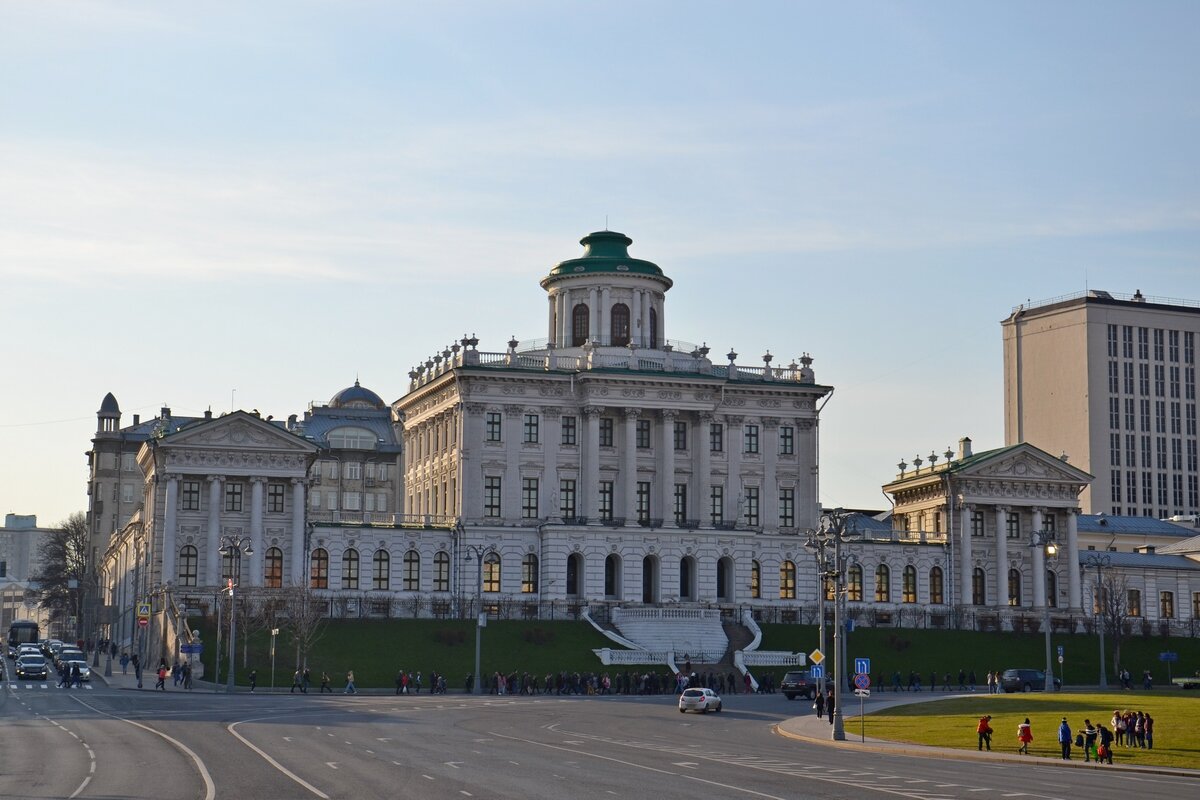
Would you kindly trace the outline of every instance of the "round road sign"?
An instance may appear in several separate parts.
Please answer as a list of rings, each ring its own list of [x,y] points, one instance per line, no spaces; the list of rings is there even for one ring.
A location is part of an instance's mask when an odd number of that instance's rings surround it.
[[[149,623],[149,619],[145,617],[138,618],[138,625],[141,627],[148,627]]]
[[[856,688],[865,690],[869,688],[871,682],[868,674],[861,673],[854,676],[854,684]]]

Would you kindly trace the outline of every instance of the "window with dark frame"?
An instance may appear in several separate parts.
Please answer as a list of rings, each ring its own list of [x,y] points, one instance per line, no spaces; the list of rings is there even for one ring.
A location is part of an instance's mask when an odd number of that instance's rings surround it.
[[[676,483],[674,486],[674,517],[676,525],[681,525],[685,523],[687,519],[687,483]]]
[[[614,490],[612,481],[599,481],[599,505],[598,512],[601,518],[605,520],[611,520],[613,517],[613,506]]]
[[[539,501],[538,494],[539,482],[537,478],[522,478],[522,517],[527,519],[538,518]]]
[[[283,557],[282,550],[277,547],[271,547],[266,552],[264,558],[264,587],[270,589],[281,589],[283,585]]]
[[[976,567],[972,573],[972,604],[978,606],[986,605],[986,577],[982,568]]]
[[[794,428],[790,426],[781,426],[779,430],[779,454],[786,456],[794,455],[795,437],[794,432]]]
[[[724,428],[722,423],[710,423],[710,450],[713,452],[723,452],[723,432]]]
[[[434,557],[434,571],[433,590],[436,592],[448,592],[450,587],[450,562],[448,553],[444,551],[438,551]]]
[[[328,589],[329,560],[328,553],[324,548],[317,548],[312,553],[310,560],[310,588],[315,589]]]
[[[280,483],[269,483],[267,491],[267,513],[283,513],[285,509],[285,486]]]
[[[795,507],[795,492],[794,488],[788,487],[782,487],[779,491],[780,509],[779,507],[780,516],[779,523],[782,528],[790,528],[794,526],[795,522],[794,505]]]
[[[482,591],[488,593],[498,593],[501,589],[501,560],[498,554],[493,552],[488,554],[484,557],[482,578],[483,582]]]
[[[186,511],[199,511],[201,508],[200,482],[196,481],[183,481],[181,488],[181,510]]]
[[[357,590],[359,587],[359,554],[356,549],[350,548],[343,552],[342,563],[342,589],[347,590]]]
[[[792,600],[796,598],[796,571],[795,564],[789,560],[784,560],[780,566],[780,581],[779,598],[785,600]]]
[[[710,488],[710,520],[714,525],[720,523],[724,520],[724,495],[723,486],[715,485]]]
[[[559,495],[560,515],[569,518],[573,518],[577,516],[576,511],[576,481],[573,479],[561,479],[560,484]]]
[[[539,443],[539,415],[535,414],[525,414],[523,424],[523,443],[528,444],[535,444]]]
[[[745,502],[744,515],[745,524],[753,527],[759,525],[759,487],[747,486],[744,491],[744,500]]]
[[[415,550],[410,549],[405,552],[403,559],[404,576],[403,579],[403,589],[406,591],[420,591],[420,554]]]
[[[636,447],[639,449],[649,449],[651,446],[651,420],[640,418],[636,420],[636,428],[635,433]]]
[[[944,604],[945,600],[944,595],[944,575],[941,567],[935,566],[930,569],[929,579],[930,603],[936,605]]]
[[[598,435],[600,447],[613,447],[614,437],[614,418],[610,417],[601,417],[599,421],[599,428]]]
[[[902,576],[902,602],[906,604],[915,604],[917,601],[917,575],[915,566],[911,565],[907,565],[904,570]]]
[[[684,451],[688,450],[688,423],[685,421],[674,421],[673,433],[674,439],[674,450],[679,451]]]
[[[890,570],[887,565],[882,563],[877,566],[875,577],[875,602],[886,603],[890,602]]]
[[[744,445],[743,452],[747,454],[759,454],[759,426],[756,424],[746,424],[743,429],[744,439]]]
[[[636,509],[639,523],[647,523],[650,518],[650,494],[651,486],[650,482],[639,481],[636,485]]]
[[[501,478],[497,476],[485,476],[484,493],[484,517],[497,518],[501,516]]]
[[[562,416],[561,435],[561,444],[567,446],[573,446],[577,444],[577,417],[573,416]]]
[[[752,560],[751,564],[750,587],[750,595],[751,599],[761,599],[761,566],[759,560]]]
[[[390,555],[386,550],[380,549],[375,552],[373,556],[373,577],[372,575],[373,590],[380,591],[385,591],[390,589]]]
[[[193,587],[197,585],[198,571],[198,551],[196,547],[191,545],[186,545],[180,550],[179,557],[178,579],[180,586]]]
[[[539,572],[538,567],[538,559],[536,555],[531,553],[524,556],[522,562],[522,575],[521,590],[523,594],[528,594],[537,593]]]
[[[241,512],[243,507],[243,486],[241,483],[227,482],[225,486],[225,512]]]

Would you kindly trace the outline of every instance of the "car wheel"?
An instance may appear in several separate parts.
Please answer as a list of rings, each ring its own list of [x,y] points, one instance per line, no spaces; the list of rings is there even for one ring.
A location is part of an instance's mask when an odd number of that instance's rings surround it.
[[[785,696],[788,701],[791,701],[795,699],[795,695],[790,693],[785,693]]]
[[[679,710],[681,714],[686,712],[684,708],[680,708]]]
[[[718,714],[722,711],[723,707],[721,704],[718,704],[715,710]]]
[[[1023,692],[1028,693],[1032,691],[1032,687],[1030,683],[1026,682],[1023,687]]]

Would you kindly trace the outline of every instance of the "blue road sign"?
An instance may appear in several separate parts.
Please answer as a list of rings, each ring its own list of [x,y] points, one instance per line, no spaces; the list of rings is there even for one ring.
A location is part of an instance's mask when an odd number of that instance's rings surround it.
[[[1159,660],[1163,662],[1177,662],[1179,657],[1177,653],[1169,651],[1164,652],[1160,652],[1159,656]]]
[[[819,665],[815,665],[810,668],[810,677],[813,679],[821,679],[825,677],[825,670],[824,666]]]
[[[855,665],[854,669],[856,674],[870,674],[870,658],[855,658]]]
[[[1060,660],[1064,657],[1064,646],[1061,645],[1057,647],[1057,654]]]

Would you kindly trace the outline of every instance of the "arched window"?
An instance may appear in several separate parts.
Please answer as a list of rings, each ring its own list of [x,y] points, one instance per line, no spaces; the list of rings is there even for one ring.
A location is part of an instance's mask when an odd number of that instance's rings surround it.
[[[753,560],[751,564],[750,587],[750,597],[753,599],[761,599],[761,566],[758,560]]]
[[[780,599],[795,599],[796,595],[796,588],[795,584],[796,576],[796,569],[794,563],[789,560],[784,560],[780,566],[780,584],[779,595]]]
[[[905,567],[903,574],[902,597],[902,603],[917,603],[917,574],[915,566],[909,565]]]
[[[1058,583],[1057,574],[1051,570],[1047,570],[1046,577],[1046,595],[1047,605],[1052,608],[1057,608]]]
[[[659,562],[656,556],[648,555],[643,558],[642,587],[643,603],[654,603],[659,601]]]
[[[310,588],[315,589],[328,589],[329,558],[328,553],[324,548],[318,548],[312,552],[310,563]]]
[[[282,588],[283,582],[283,557],[282,550],[277,547],[271,547],[266,551],[264,559],[264,588],[277,589]]]
[[[932,604],[945,604],[944,591],[944,576],[941,567],[935,566],[931,568],[929,575],[929,585],[930,597],[929,602]]]
[[[613,553],[607,556],[605,562],[605,580],[604,591],[606,599],[621,599],[621,577],[622,567],[620,555]]]
[[[448,592],[450,589],[450,561],[448,553],[444,551],[440,551],[435,554],[434,559],[433,591],[438,592]]]
[[[650,341],[649,346],[654,349],[658,349],[658,319],[656,310],[652,307],[650,310]]]
[[[585,304],[581,303],[574,306],[572,314],[572,346],[577,347],[583,345],[589,336],[590,314],[589,307]]]
[[[687,601],[695,600],[694,592],[695,590],[695,560],[690,557],[684,557],[680,560],[679,569],[679,596],[680,600]]]
[[[875,602],[886,603],[891,602],[890,597],[890,570],[887,565],[882,563],[877,566],[875,577]]]
[[[344,551],[342,561],[342,572],[341,587],[345,590],[357,590],[359,587],[359,552],[355,549],[351,548]]]
[[[180,586],[193,587],[197,585],[198,553],[196,546],[187,545],[180,549],[179,557],[178,578]]]
[[[1008,605],[1016,607],[1021,605],[1021,573],[1016,569],[1009,569],[1007,579]]]
[[[501,589],[501,560],[498,554],[491,552],[485,558],[483,564],[483,573],[482,577],[483,583],[482,591],[489,593],[499,593]]]
[[[372,588],[375,590],[380,590],[387,591],[390,587],[390,558],[389,554],[386,550],[380,549],[375,552],[373,558],[373,571]]]
[[[976,567],[972,573],[972,604],[979,606],[986,605],[986,577],[983,568]]]
[[[629,307],[623,303],[617,303],[613,305],[611,313],[610,336],[612,346],[626,346],[630,340],[630,314]]]
[[[847,599],[851,601],[862,602],[864,597],[863,580],[863,571],[861,565],[857,564],[852,564],[848,570],[847,587]]]
[[[404,567],[403,587],[404,591],[420,591],[420,556],[418,552],[411,549],[405,552],[403,563]]]
[[[733,560],[727,556],[722,556],[717,563],[717,599],[721,602],[731,602],[734,600],[733,589],[733,581],[734,567]]]
[[[581,588],[583,567],[582,562],[582,556],[578,553],[573,553],[568,556],[566,567],[566,581],[565,592],[568,597],[579,597],[582,592]]]
[[[521,591],[526,594],[537,593],[539,584],[539,574],[538,559],[535,554],[528,554],[524,556],[522,563],[522,578]]]

